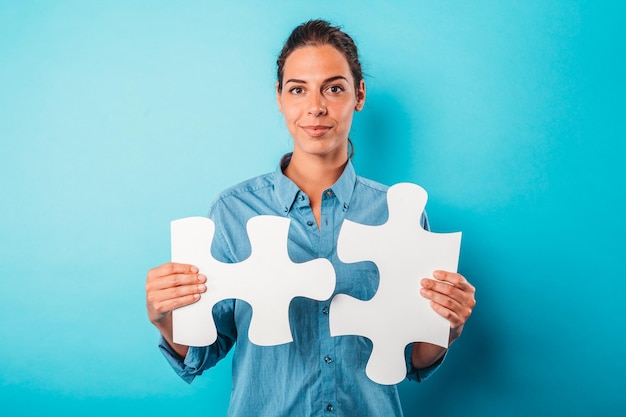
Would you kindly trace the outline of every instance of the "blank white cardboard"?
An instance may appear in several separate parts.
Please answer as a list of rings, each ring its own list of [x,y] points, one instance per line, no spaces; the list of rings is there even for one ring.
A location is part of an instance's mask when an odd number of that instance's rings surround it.
[[[338,239],[337,254],[342,262],[349,263],[370,260],[378,266],[380,279],[378,289],[372,300],[362,301],[344,294],[336,295],[331,302],[330,313],[330,331],[332,336],[349,335],[363,335],[373,342],[373,350],[366,367],[366,373],[369,378],[381,384],[397,384],[406,377],[405,347],[412,342],[427,342],[447,348],[450,328],[449,322],[432,310],[428,300],[420,295],[420,279],[431,276],[435,269],[457,272],[460,247],[461,233],[435,234],[421,228],[420,219],[427,201],[427,192],[416,184],[401,183],[393,186],[388,190],[389,219],[385,224],[378,226],[368,226],[344,220]]]
[[[276,345],[291,342],[292,338],[289,323],[289,304],[294,297],[301,296],[321,301],[331,298],[335,287],[335,272],[330,261],[321,258],[302,263],[293,263],[287,253],[288,231],[290,222],[288,218],[266,215],[251,218],[246,225],[252,249],[250,257],[242,262],[230,264],[220,262],[211,257],[211,248],[215,227],[210,219],[202,217],[192,217],[176,220],[171,223],[171,240],[172,262],[194,264],[207,278],[207,290],[196,303],[177,309],[173,313],[173,336],[176,343],[191,346],[207,346],[215,342],[217,333],[212,313],[213,306],[223,299],[241,299],[252,306],[252,315],[248,336],[252,343],[263,346]]]

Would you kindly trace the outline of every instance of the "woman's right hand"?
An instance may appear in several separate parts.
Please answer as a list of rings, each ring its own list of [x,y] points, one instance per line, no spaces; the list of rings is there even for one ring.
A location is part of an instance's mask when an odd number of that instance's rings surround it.
[[[159,329],[168,342],[171,342],[171,312],[177,308],[197,302],[200,298],[200,294],[206,292],[206,277],[200,273],[197,267],[190,265],[169,262],[152,269],[147,273],[146,290],[146,301],[149,320]]]

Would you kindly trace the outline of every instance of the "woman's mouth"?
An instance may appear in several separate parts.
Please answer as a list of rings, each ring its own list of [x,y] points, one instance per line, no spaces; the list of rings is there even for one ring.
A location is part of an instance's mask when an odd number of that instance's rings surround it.
[[[330,130],[330,126],[316,125],[308,125],[304,126],[300,126],[305,132],[308,136],[313,137],[320,137],[324,135]]]

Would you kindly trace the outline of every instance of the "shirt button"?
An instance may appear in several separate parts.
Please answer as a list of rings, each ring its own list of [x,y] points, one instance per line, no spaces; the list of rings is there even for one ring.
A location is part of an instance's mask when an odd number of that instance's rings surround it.
[[[305,199],[306,198],[302,195],[299,196],[301,197],[299,197],[301,201],[304,201]]]
[[[332,412],[334,409],[333,405],[332,404],[328,404],[326,407],[326,409],[328,412]]]
[[[322,310],[323,314],[328,314],[329,311],[328,307],[324,306]]]
[[[313,224],[313,221],[307,221],[307,225],[309,226],[313,226],[314,222]]]
[[[324,361],[328,364],[330,364],[332,362],[332,358],[328,356],[327,355],[324,359]]]

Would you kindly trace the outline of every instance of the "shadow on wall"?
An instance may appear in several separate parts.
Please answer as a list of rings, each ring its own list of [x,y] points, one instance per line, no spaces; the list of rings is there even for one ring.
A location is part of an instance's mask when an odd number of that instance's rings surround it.
[[[389,185],[404,181],[410,181],[414,171],[413,166],[416,162],[415,152],[419,152],[420,146],[419,140],[420,136],[420,109],[414,109],[409,113],[398,97],[392,94],[368,93],[365,107],[362,113],[355,115],[351,136],[355,149],[354,162],[358,174],[367,178]]]

